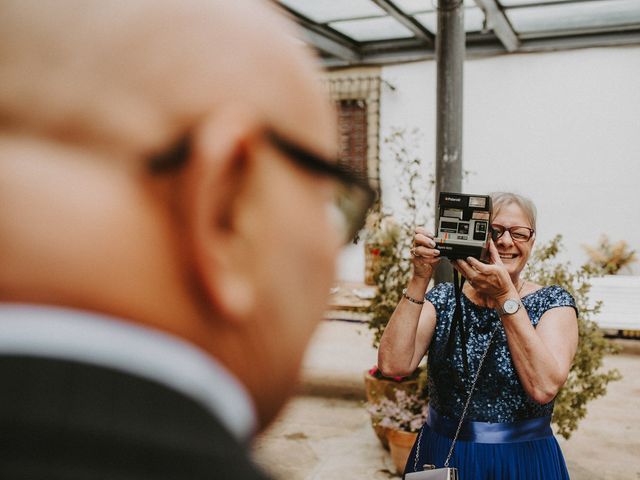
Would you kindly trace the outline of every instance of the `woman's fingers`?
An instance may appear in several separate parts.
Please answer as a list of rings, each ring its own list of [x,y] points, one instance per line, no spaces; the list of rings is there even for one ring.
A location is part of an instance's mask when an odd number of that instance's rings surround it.
[[[430,238],[434,238],[434,236],[432,232],[423,227],[416,227],[415,230],[415,234],[419,234]]]
[[[431,238],[427,236],[420,234],[416,234],[414,238],[414,246],[417,246],[415,247],[421,246],[429,248],[436,248],[436,242]]]
[[[451,263],[467,280],[471,280],[477,273],[469,263],[464,260],[460,259]]]
[[[486,273],[490,271],[490,265],[485,264],[473,257],[468,257],[467,260],[468,264],[474,269],[480,272]]]
[[[417,246],[412,249],[413,251],[413,255],[415,256],[428,257],[438,257],[440,254],[439,250],[433,248],[429,248],[422,246]]]
[[[493,264],[495,264],[502,265],[503,263],[501,259],[500,258],[499,253],[495,244],[492,239],[490,239],[489,246],[489,248],[490,258]]]
[[[422,227],[417,227],[415,230],[416,233],[414,237],[413,246],[411,252],[413,257],[418,259],[423,258],[431,263],[435,258],[439,259],[440,252],[436,247],[436,243],[433,239],[433,235],[429,231]]]
[[[412,261],[414,269],[414,274],[422,275],[425,272],[433,272],[434,266],[440,262],[440,252],[437,250],[435,241],[433,240],[433,236],[429,231],[422,227],[417,227],[415,230],[415,235],[413,241],[413,245],[411,249]]]

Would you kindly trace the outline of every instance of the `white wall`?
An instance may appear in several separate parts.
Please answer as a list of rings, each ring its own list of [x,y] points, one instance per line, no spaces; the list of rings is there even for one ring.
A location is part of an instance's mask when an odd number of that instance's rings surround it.
[[[625,240],[640,253],[640,47],[588,49],[532,54],[518,54],[466,60],[464,74],[463,168],[472,172],[466,177],[464,190],[474,194],[500,190],[514,191],[530,197],[538,207],[538,242],[543,242],[561,232],[567,251],[564,257],[577,266],[588,258],[580,245],[596,243],[602,233],[607,233],[612,241]],[[396,88],[383,87],[381,99],[381,142],[394,127],[420,128],[424,136],[419,149],[427,171],[433,171],[435,152],[435,136],[436,64],[430,61],[384,67],[381,76]],[[381,144],[381,176],[384,204],[398,207],[398,188],[392,163]],[[341,277],[361,278],[362,273],[342,268]],[[359,251],[354,250],[348,255],[352,264]],[[640,264],[636,263],[631,273],[640,274]]]

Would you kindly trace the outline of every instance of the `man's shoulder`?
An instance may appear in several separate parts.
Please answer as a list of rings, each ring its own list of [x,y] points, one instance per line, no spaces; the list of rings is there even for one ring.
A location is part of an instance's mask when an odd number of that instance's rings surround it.
[[[205,409],[217,416],[237,438],[247,438],[255,429],[255,414],[250,397],[239,381],[210,355],[185,340],[163,332],[105,315],[58,307],[25,305],[2,305],[0,309],[0,354],[19,356],[31,359],[29,364],[35,365],[35,358],[50,359],[34,366],[32,373],[42,378],[48,369],[79,377],[72,384],[78,392],[77,397],[85,400],[96,399],[88,385],[95,385],[92,375],[102,377],[104,383],[113,381],[114,389],[131,388],[114,385],[131,383],[136,378],[140,380],[136,385],[137,390],[144,385],[155,388],[162,397],[179,394],[201,404]],[[80,377],[80,372],[93,372]]]
[[[44,478],[55,473],[57,478],[70,478],[78,468],[83,470],[83,478],[133,478],[148,479],[209,478],[250,479],[263,480],[268,478],[251,461],[246,447],[237,440],[218,418],[196,401],[162,384],[122,371],[75,361],[3,354],[0,358],[0,374],[6,394],[0,407],[0,429],[3,433],[5,447],[0,452],[0,470],[14,473],[43,470]]]

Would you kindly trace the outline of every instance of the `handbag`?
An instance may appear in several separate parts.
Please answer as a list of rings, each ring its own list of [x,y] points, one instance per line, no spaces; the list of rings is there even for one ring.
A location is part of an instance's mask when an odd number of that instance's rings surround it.
[[[477,382],[482,366],[490,348],[492,340],[494,336],[501,324],[499,323],[491,333],[487,346],[482,356],[467,397],[451,446],[444,464],[443,468],[437,468],[433,465],[425,464],[422,471],[418,471],[418,459],[420,448],[420,444],[423,430],[421,430],[417,440],[416,453],[414,463],[414,471],[405,475],[404,480],[459,480],[458,468],[448,466],[453,453],[455,445],[470,403],[471,398]]]
[[[457,468],[450,467],[440,468],[436,468],[432,465],[425,465],[425,468],[430,467],[434,467],[432,468],[421,471],[409,473],[405,476],[405,480],[459,480],[459,477]]]

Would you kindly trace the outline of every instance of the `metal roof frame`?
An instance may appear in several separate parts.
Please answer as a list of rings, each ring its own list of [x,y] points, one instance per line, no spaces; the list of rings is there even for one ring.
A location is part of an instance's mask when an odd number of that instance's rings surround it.
[[[585,4],[602,0],[549,0],[505,7],[497,0],[473,0],[484,13],[486,21],[482,32],[466,32],[466,55],[470,57],[518,53],[527,53],[580,48],[640,45],[640,22],[620,25],[561,30],[519,33],[514,29],[505,11],[526,8],[536,8],[543,9],[560,5]],[[368,0],[382,9],[385,13],[411,32],[414,37],[371,41],[358,41],[336,30],[327,23],[320,23],[275,0],[276,4],[291,16],[301,27],[304,41],[317,49],[327,67],[338,67],[364,65],[377,65],[435,59],[435,35],[414,18],[415,13],[411,14],[403,10],[396,0]],[[360,19],[351,18],[347,20],[364,20]]]

